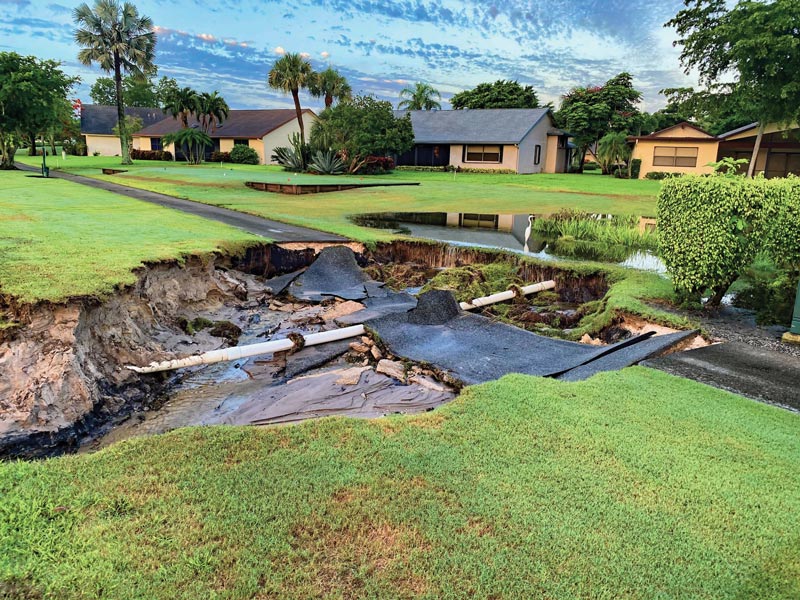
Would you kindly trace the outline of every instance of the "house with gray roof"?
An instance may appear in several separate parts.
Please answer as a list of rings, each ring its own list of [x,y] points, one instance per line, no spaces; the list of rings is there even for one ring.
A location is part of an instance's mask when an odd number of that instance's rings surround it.
[[[415,147],[395,159],[399,166],[452,166],[463,169],[511,170],[521,174],[566,172],[570,159],[569,134],[555,127],[550,108],[534,109],[477,109],[422,111],[395,111],[395,116],[400,117],[410,114],[414,135]]]
[[[88,154],[92,155],[96,152],[105,156],[115,156],[121,153],[119,138],[113,131],[117,124],[117,106],[97,105],[81,105],[81,134],[85,136]],[[127,107],[124,113],[128,116],[141,119],[144,128],[164,119],[166,115],[159,108]]]

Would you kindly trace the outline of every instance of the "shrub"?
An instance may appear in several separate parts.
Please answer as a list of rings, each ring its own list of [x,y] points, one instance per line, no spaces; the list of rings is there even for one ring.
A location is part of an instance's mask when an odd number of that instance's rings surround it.
[[[147,150],[131,149],[131,159],[139,160],[173,161],[173,156],[171,152],[163,150]]]
[[[317,151],[308,166],[310,171],[321,174],[336,175],[343,174],[346,170],[346,165],[341,159],[336,151],[331,150],[325,151]]]
[[[591,171],[600,169],[600,165],[596,162],[593,161],[589,161],[584,163],[583,168],[584,171]]]
[[[295,172],[304,172],[304,163],[302,153],[297,151],[291,147],[276,147],[273,151],[274,153],[271,158],[285,169],[285,170]]]
[[[245,164],[256,165],[260,164],[260,159],[256,150],[247,146],[240,144],[233,147],[229,154],[230,156],[230,162],[238,164]]]
[[[640,159],[632,159],[630,167],[630,179],[638,179],[640,175],[641,166],[642,160]]]
[[[675,173],[656,171],[651,171],[646,174],[644,178],[651,180],[662,180],[680,177],[684,174],[680,173]]]
[[[232,162],[231,158],[231,154],[232,153],[228,152],[215,151],[211,153],[210,162],[215,162],[230,163]]]
[[[771,184],[765,179],[748,180],[718,176],[706,177],[688,175],[680,178],[669,178],[664,183],[658,197],[657,216],[661,255],[671,275],[675,289],[686,300],[697,302],[705,291],[711,289],[714,294],[709,300],[709,305],[717,305],[729,287],[752,262],[761,242],[765,225],[764,214],[765,196]]]
[[[369,175],[384,173],[392,171],[394,168],[394,161],[391,157],[383,156],[368,156],[357,171],[358,174]]]
[[[69,140],[64,141],[62,145],[62,149],[69,155],[80,156],[87,156],[87,147],[85,141],[82,139],[73,141]]]

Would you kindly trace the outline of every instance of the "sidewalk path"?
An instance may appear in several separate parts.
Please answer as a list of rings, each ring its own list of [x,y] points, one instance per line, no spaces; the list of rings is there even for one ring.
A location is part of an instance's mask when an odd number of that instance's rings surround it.
[[[158,193],[60,171],[52,170],[50,176],[152,203],[223,223],[278,242],[344,242],[348,239],[340,236],[316,230],[274,221],[250,214]],[[41,172],[38,168],[16,162],[16,166],[22,170],[33,172]]]

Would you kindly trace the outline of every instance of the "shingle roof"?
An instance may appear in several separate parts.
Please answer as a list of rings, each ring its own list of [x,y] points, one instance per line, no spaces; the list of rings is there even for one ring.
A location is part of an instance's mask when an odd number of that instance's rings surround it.
[[[117,111],[116,106],[96,105],[82,105],[81,110],[81,134],[113,135],[113,129],[117,124]],[[124,110],[126,115],[140,118],[143,122],[144,128],[165,118],[164,112],[157,108],[129,107]]]
[[[755,122],[732,130],[721,134],[718,136],[720,139],[724,139],[733,135],[735,135],[757,127],[759,123]]]
[[[521,142],[534,126],[549,113],[549,108],[539,109],[479,109],[420,111],[393,111],[398,118],[410,113],[416,144],[439,143],[459,144],[470,143],[515,144]]]
[[[677,124],[652,133],[647,135],[633,136],[627,136],[629,141],[637,140],[641,139],[646,140],[658,140],[662,139],[685,140],[689,139],[694,140],[707,141],[716,140],[716,137],[712,134],[693,124],[686,121]],[[687,127],[704,135],[706,137],[686,136],[663,136],[662,134],[677,128],[685,128]]]
[[[292,109],[260,109],[258,110],[231,110],[227,118],[222,125],[209,132],[210,138],[225,138],[252,139],[261,138],[272,131],[296,118],[296,111]],[[181,121],[170,116],[148,127],[144,128],[134,135],[138,137],[158,137],[178,131],[181,127]],[[190,127],[199,127],[199,121],[195,118],[189,120]],[[304,109],[303,114],[315,114],[310,109]]]

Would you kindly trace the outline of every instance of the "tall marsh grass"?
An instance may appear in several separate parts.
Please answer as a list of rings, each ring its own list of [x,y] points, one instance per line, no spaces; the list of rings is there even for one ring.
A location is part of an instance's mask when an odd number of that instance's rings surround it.
[[[590,213],[570,210],[564,210],[545,218],[538,218],[533,221],[532,234],[551,240],[573,240],[581,242],[594,242],[646,250],[657,250],[657,237],[654,230],[639,227],[640,217],[631,215],[595,215]]]

